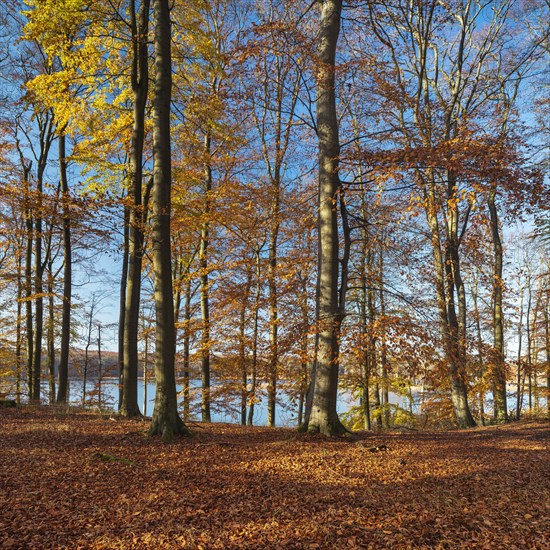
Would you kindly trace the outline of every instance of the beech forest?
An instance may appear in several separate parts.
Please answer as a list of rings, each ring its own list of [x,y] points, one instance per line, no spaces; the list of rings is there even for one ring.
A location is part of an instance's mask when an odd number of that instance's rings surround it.
[[[548,548],[548,422],[550,415],[550,1],[543,0],[0,0],[0,546],[12,548]]]

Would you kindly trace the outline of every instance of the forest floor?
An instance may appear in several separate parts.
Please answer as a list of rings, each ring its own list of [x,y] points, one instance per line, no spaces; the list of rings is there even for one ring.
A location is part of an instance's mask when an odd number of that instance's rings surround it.
[[[25,407],[0,410],[0,548],[121,548],[150,549],[165,548],[338,548],[467,548],[546,549],[550,547],[550,513],[549,424],[521,423],[463,431],[362,434],[336,440],[299,434],[290,429],[244,428],[235,425],[190,423],[195,437],[178,439],[170,445],[145,435],[147,422],[44,408]]]

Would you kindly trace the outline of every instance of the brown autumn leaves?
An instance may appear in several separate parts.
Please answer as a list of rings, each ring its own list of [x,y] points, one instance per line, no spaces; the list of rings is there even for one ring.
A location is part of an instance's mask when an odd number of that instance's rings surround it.
[[[549,528],[548,424],[525,423],[455,432],[360,434],[352,438],[330,441],[320,436],[306,436],[287,429],[247,428],[225,425],[192,425],[195,437],[179,439],[169,446],[144,435],[147,424],[93,415],[32,408],[0,409],[0,547],[7,548],[423,548],[547,548]],[[384,444],[388,449],[372,453],[369,449]]]

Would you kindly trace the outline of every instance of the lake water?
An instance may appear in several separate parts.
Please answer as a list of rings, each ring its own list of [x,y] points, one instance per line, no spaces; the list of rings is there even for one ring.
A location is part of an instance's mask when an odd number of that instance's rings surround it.
[[[211,410],[212,422],[240,423],[240,396],[235,394],[232,398],[225,395],[223,399],[212,399]],[[281,389],[277,394],[276,419],[276,426],[293,427],[297,425],[297,418],[298,402]],[[104,380],[101,385],[101,402],[102,408],[118,409],[118,383],[114,380]],[[151,416],[153,412],[156,387],[154,382],[148,382],[147,387],[147,399],[144,404],[144,383],[141,378],[138,382],[138,401],[142,415]],[[257,426],[267,426],[267,397],[265,389],[259,388],[259,402],[255,403],[253,424]],[[352,391],[340,391],[338,397],[337,410],[339,414],[347,413],[352,407],[359,405],[358,399],[354,398]],[[200,380],[191,380],[192,408],[191,420],[200,421]],[[72,379],[70,383],[69,399],[72,404],[79,405],[82,401],[82,381]],[[87,385],[87,406],[98,405],[97,386],[93,385],[95,381],[89,381]],[[408,398],[389,392],[389,402],[408,410],[409,406]],[[508,406],[510,411],[516,411],[515,393],[510,385],[508,393]],[[413,412],[418,413],[420,409],[421,396],[419,391],[413,391]],[[48,394],[47,384],[43,383],[42,392],[43,400]],[[527,395],[523,397],[523,410],[527,410]],[[487,412],[493,395],[487,394]],[[178,398],[180,410],[182,409],[181,394]],[[181,392],[183,387],[177,384],[177,391]],[[540,406],[545,407],[545,400],[541,399]],[[93,401],[89,401],[91,394],[94,390]],[[216,392],[216,387],[213,383],[212,392]]]
[[[240,423],[240,396],[236,395],[232,398],[224,398],[223,403],[212,399],[211,412],[212,422]],[[283,391],[278,391],[278,400],[276,408],[276,426],[292,427],[297,425],[297,417],[298,403]],[[156,387],[154,382],[148,382],[147,387],[147,399],[144,404],[144,383],[141,378],[138,382],[138,402],[141,412],[146,416],[151,416],[153,412]],[[118,383],[114,380],[106,380],[101,383],[101,402],[103,407],[118,409]],[[260,392],[260,401],[254,405],[254,425],[261,426],[267,425],[267,397],[264,390]],[[337,409],[340,414],[349,411],[351,407],[355,406],[359,403],[350,392],[340,392],[338,399]],[[191,381],[192,404],[197,412],[191,415],[191,420],[200,420],[200,381]],[[78,404],[82,402],[82,382],[78,380],[71,380],[69,398],[71,403]],[[389,398],[390,403],[404,405],[402,398],[390,392]],[[98,389],[89,382],[87,386],[87,394],[89,397],[90,391]],[[181,392],[184,388],[177,384],[177,391]],[[43,395],[47,395],[47,390],[45,386]],[[97,403],[97,393],[93,399]],[[177,398],[181,402],[181,396]]]

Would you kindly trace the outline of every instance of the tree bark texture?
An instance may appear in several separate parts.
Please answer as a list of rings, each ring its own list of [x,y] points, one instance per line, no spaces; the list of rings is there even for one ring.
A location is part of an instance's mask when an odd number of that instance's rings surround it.
[[[327,0],[322,4],[317,53],[318,58],[317,91],[317,127],[318,131],[319,191],[318,233],[319,245],[319,308],[318,323],[319,339],[317,351],[315,381],[312,406],[307,429],[309,433],[322,433],[326,435],[338,435],[344,433],[345,429],[338,417],[336,408],[337,400],[339,360],[339,338],[342,315],[338,293],[339,275],[339,253],[337,207],[340,184],[338,172],[339,158],[339,142],[335,87],[335,57],[340,28],[342,0]]]
[[[156,312],[156,339],[155,362],[156,394],[152,423],[149,431],[150,435],[161,435],[164,441],[171,441],[176,433],[185,434],[189,433],[178,413],[175,377],[175,331],[172,280],[170,234],[171,184],[171,153],[170,118],[172,77],[170,8],[168,0],[153,0],[155,28],[154,38],[155,54],[155,82],[153,128],[153,145],[154,167],[152,230],[153,252],[154,289]]]
[[[120,412],[127,417],[140,416],[137,391],[139,363],[138,350],[138,327],[141,287],[141,276],[144,241],[144,228],[146,216],[146,207],[143,200],[143,151],[145,131],[145,112],[148,90],[148,37],[150,0],[142,0],[137,19],[135,1],[130,2],[132,39],[132,65],[131,82],[133,94],[133,128],[130,147],[130,167],[129,174],[132,203],[129,213],[128,275],[126,289],[124,324],[123,367],[123,398]]]

